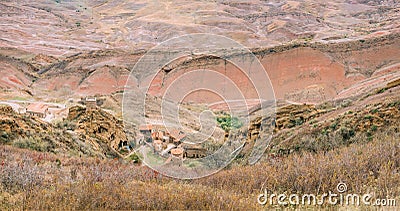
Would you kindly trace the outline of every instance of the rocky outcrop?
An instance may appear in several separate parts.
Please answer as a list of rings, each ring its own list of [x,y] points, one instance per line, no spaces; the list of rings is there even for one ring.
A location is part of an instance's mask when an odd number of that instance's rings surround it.
[[[121,146],[126,146],[130,144],[128,140],[132,140],[132,138],[128,138],[128,136],[134,137],[132,133],[125,133],[123,122],[112,115],[104,111],[99,108],[95,109],[87,109],[84,107],[79,106],[75,106],[70,108],[67,120],[75,123],[75,127],[74,132],[79,135],[79,136],[82,141],[90,143],[95,149],[102,151],[106,151],[108,150],[114,154],[118,155],[118,152],[121,148]]]
[[[65,153],[79,155],[102,157],[102,158],[111,157],[119,157],[120,155],[117,151],[121,142],[127,143],[127,136],[132,133],[125,133],[122,122],[106,112],[97,109],[88,111],[83,107],[77,106],[70,108],[69,116],[66,120],[53,124],[45,122],[35,117],[27,116],[15,113],[10,106],[0,105],[0,143],[13,145],[18,147],[29,148],[34,150],[51,152],[56,153]]]
[[[315,105],[300,104],[296,105],[297,104],[291,104],[293,105],[288,105],[280,108],[277,110],[276,117],[276,131],[284,129],[291,128],[302,125],[310,120],[318,117],[327,111],[317,109]]]
[[[72,152],[77,153],[84,148],[77,143],[71,135],[67,133],[62,129],[56,127],[35,117],[21,115],[14,112],[12,108],[9,106],[0,105],[0,143],[12,145],[25,148],[30,148],[35,150],[52,152],[57,153],[63,153]],[[88,156],[92,154],[89,150]]]

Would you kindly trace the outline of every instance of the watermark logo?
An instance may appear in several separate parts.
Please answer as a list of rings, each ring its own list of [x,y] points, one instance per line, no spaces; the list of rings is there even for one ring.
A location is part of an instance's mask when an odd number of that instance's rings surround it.
[[[348,189],[346,184],[341,182],[336,187],[336,192],[328,191],[328,193],[318,194],[310,194],[308,193],[300,195],[301,194],[289,194],[291,195],[283,194],[269,193],[268,190],[264,190],[264,193],[259,194],[257,198],[257,202],[261,205],[279,205],[283,206],[292,205],[330,205],[353,206],[396,206],[396,200],[392,198],[374,198],[373,194],[368,193],[362,194],[346,193]]]
[[[249,156],[249,163],[254,164],[261,158],[272,136],[273,126],[275,115],[275,95],[267,72],[256,56],[248,49],[232,39],[222,36],[210,34],[190,34],[165,41],[147,52],[141,57],[132,70],[125,87],[123,99],[123,118],[126,131],[131,132],[133,138],[129,141],[134,143],[134,150],[147,166],[167,176],[184,179],[200,178],[215,173],[226,166],[241,152],[249,135],[246,131],[251,125],[250,114],[253,119],[256,112],[262,119],[259,136],[250,138],[254,144]]]
[[[339,193],[343,193],[347,191],[347,185],[344,183],[339,183],[337,186],[337,190]]]

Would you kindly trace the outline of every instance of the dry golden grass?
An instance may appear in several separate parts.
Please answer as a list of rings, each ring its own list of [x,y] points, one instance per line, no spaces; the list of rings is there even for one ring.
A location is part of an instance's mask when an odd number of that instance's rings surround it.
[[[270,192],[284,193],[309,193],[320,194],[336,190],[336,185],[340,182],[346,182],[351,193],[373,193],[377,197],[390,197],[399,200],[400,188],[400,134],[399,125],[374,135],[373,141],[365,142],[359,142],[326,152],[305,152],[288,155],[287,157],[270,158],[253,166],[233,166],[209,177],[196,180],[176,180],[159,175],[147,168],[123,161],[115,160],[102,160],[91,158],[70,157],[15,148],[11,146],[0,146],[0,159],[2,163],[0,171],[0,209],[76,209],[80,210],[93,209],[200,209],[239,210],[262,209],[263,207],[257,204],[256,198],[266,187]]]

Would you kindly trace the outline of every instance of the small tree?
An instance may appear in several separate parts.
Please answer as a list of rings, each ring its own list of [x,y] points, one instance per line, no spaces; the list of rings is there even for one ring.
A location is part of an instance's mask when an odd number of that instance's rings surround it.
[[[243,123],[237,117],[233,117],[230,115],[225,115],[217,117],[217,121],[221,128],[226,131],[228,132],[229,131],[232,129],[236,129],[242,127],[243,125]]]

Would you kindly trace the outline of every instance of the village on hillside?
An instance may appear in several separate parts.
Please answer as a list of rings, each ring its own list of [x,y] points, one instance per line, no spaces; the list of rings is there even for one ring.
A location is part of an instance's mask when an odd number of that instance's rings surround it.
[[[154,152],[160,155],[165,158],[174,159],[199,158],[205,157],[207,150],[203,148],[200,144],[193,144],[185,143],[186,135],[183,131],[177,129],[173,129],[169,132],[162,124],[146,124],[138,126],[141,133],[139,139],[139,143],[148,145],[152,147]]]
[[[169,160],[174,159],[199,158],[205,157],[207,150],[203,148],[200,144],[194,144],[184,143],[186,135],[183,131],[176,129],[168,131],[163,124],[146,124],[138,126],[140,132],[136,138],[136,143],[150,146],[154,152]],[[0,104],[3,104],[11,106],[15,112],[28,117],[34,117],[46,122],[52,122],[60,120],[64,120],[68,117],[69,109],[75,103],[70,98],[69,102],[71,105],[56,103],[32,101],[0,101]],[[84,104],[88,112],[89,111],[95,109],[101,109],[98,105],[98,99],[88,96],[80,100],[78,104]],[[118,146],[119,150],[126,150],[132,153],[132,149],[128,143],[128,141],[123,141]]]

